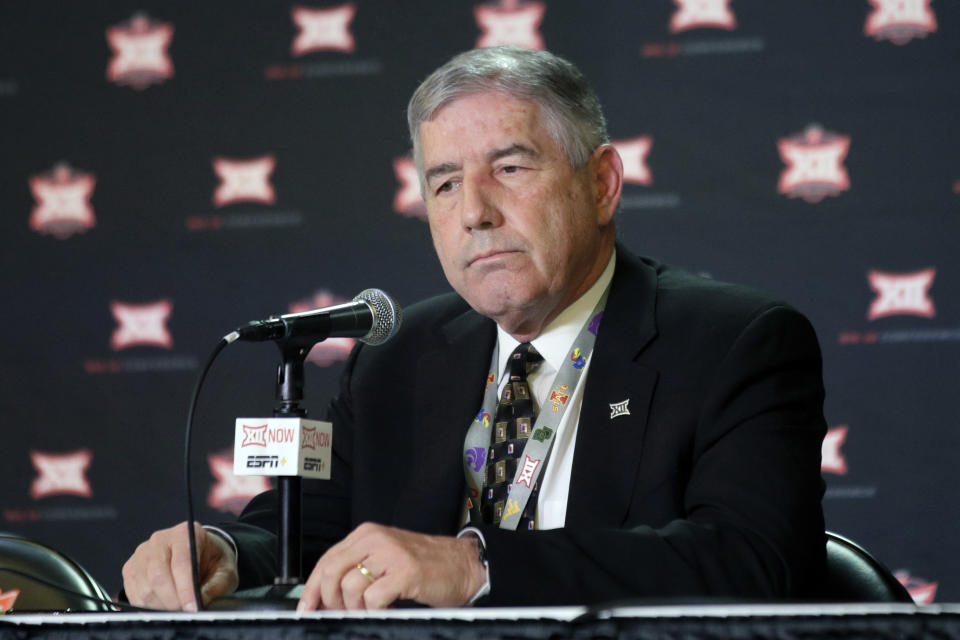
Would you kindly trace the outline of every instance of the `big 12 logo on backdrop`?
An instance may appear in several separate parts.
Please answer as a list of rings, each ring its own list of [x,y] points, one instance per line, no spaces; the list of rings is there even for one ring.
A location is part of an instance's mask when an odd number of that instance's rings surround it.
[[[89,449],[81,449],[73,452],[56,454],[37,451],[30,451],[31,462],[38,474],[31,485],[30,492],[31,497],[36,500],[56,495],[69,495],[87,498],[92,497],[92,488],[85,475],[93,459],[93,455]]]
[[[299,80],[377,74],[382,73],[383,63],[377,58],[360,59],[356,57],[358,42],[352,30],[352,24],[358,13],[357,3],[349,2],[337,6],[315,7],[296,5],[290,10],[290,17],[296,31],[289,45],[290,56],[298,62],[280,61],[265,66],[265,78],[272,81],[283,80]]]
[[[291,54],[296,57],[313,52],[326,50],[352,52],[357,47],[349,26],[356,14],[356,7],[352,2],[335,7],[319,8],[296,6],[291,10],[291,17],[298,31],[291,44]]]
[[[610,141],[620,155],[623,166],[623,181],[641,185],[652,185],[653,177],[647,162],[647,158],[652,148],[653,138],[648,135],[628,139]]]
[[[923,38],[937,30],[936,18],[930,6],[930,0],[869,0],[872,10],[868,16],[864,25],[864,34],[878,40],[887,40],[901,47],[915,38]]]
[[[920,605],[933,604],[938,587],[938,582],[932,581],[912,575],[908,569],[901,569],[894,572],[894,576],[906,589],[916,604]]]
[[[481,48],[502,45],[511,45],[534,50],[543,50],[545,45],[539,29],[546,11],[546,4],[537,1],[523,2],[516,0],[502,0],[498,3],[479,4],[474,7],[474,16],[478,27],[482,32],[476,42],[476,47]]]
[[[234,465],[233,450],[228,452],[211,454],[207,458],[210,471],[214,479],[207,498],[208,505],[215,509],[238,515],[250,500],[257,495],[270,489],[270,483],[268,478],[263,476],[238,476],[233,474]]]
[[[827,473],[842,475],[847,474],[848,470],[847,462],[841,450],[847,436],[848,429],[848,425],[842,425],[828,429],[826,434],[822,443],[821,460],[821,471]]]
[[[869,287],[877,293],[867,312],[868,321],[895,315],[908,315],[931,318],[935,316],[935,306],[929,294],[936,274],[936,269],[929,268],[908,273],[896,273],[873,270],[868,272]]]
[[[413,158],[409,156],[394,158],[393,163],[394,173],[398,183],[393,202],[393,208],[396,212],[409,217],[426,218],[425,204],[421,194],[418,173]]]
[[[149,346],[169,349],[173,348],[173,338],[166,325],[174,307],[170,300],[163,299],[155,302],[136,304],[113,301],[110,305],[111,312],[118,325],[111,336],[111,348],[116,351],[135,346]]]
[[[212,163],[214,171],[220,181],[213,194],[212,200],[215,207],[220,207],[239,202],[254,202],[272,205],[276,200],[276,194],[270,179],[276,167],[276,158],[272,153],[255,158],[241,159],[221,157],[214,158]]]
[[[730,7],[731,0],[673,0],[678,7],[671,18],[669,30],[672,34],[695,28],[716,28],[730,30],[736,28],[736,19]]]
[[[843,162],[849,151],[851,140],[849,136],[829,132],[816,124],[808,126],[802,133],[779,139],[777,146],[781,159],[787,166],[782,171],[776,191],[791,198],[800,198],[812,204],[818,203],[827,196],[836,196],[850,188],[850,180]]]
[[[58,163],[49,172],[32,176],[29,180],[29,186],[36,204],[31,213],[29,223],[33,231],[50,234],[59,239],[65,239],[76,233],[83,232],[95,226],[95,216],[90,202],[96,182],[95,176],[91,173],[73,170],[67,163]]]
[[[21,591],[15,589],[8,591],[0,591],[0,613],[3,613],[12,610]]]
[[[108,63],[106,74],[108,80],[115,84],[141,90],[171,78],[174,73],[173,64],[168,52],[174,33],[174,27],[170,23],[154,21],[142,13],[137,13],[128,22],[109,27],[106,32],[107,41],[114,55]]]

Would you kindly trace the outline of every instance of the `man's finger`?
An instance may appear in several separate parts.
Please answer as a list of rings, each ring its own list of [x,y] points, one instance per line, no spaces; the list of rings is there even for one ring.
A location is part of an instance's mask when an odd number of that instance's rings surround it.
[[[144,574],[141,581],[140,594],[141,606],[171,610],[178,610],[180,606],[170,568],[169,561],[170,557],[168,549],[163,548],[156,550],[152,550],[143,563]]]
[[[211,601],[235,590],[237,586],[237,576],[235,571],[227,567],[220,567],[203,584],[201,590],[201,595],[204,606],[208,605]]]
[[[297,612],[301,613],[318,609],[322,604],[327,608],[342,608],[342,600],[339,607],[330,604],[326,598],[328,596],[323,593],[323,582],[322,574],[323,568],[322,559],[315,566],[304,586],[297,608]]]
[[[348,607],[342,589],[342,582],[349,572],[359,573],[355,566],[367,556],[354,542],[351,535],[327,551],[317,564],[311,576],[311,580],[318,580],[319,600],[325,609],[343,609]]]
[[[170,564],[170,572],[176,593],[177,607],[184,611],[197,611],[198,604],[195,597],[193,574],[188,542],[185,541],[184,545],[176,544],[172,545]]]
[[[236,565],[236,554],[232,545],[224,538],[218,534],[202,528],[198,533],[198,548],[202,603],[205,607],[211,600],[236,590],[239,580]]]
[[[348,571],[344,574],[340,584],[342,597],[344,604],[344,608],[350,610],[360,610],[364,608],[364,591],[371,586],[371,582],[369,578],[361,572],[358,568],[354,567],[354,569]]]
[[[403,596],[402,580],[395,575],[388,574],[379,578],[365,589],[363,593],[363,608],[368,609],[384,609],[388,607]]]

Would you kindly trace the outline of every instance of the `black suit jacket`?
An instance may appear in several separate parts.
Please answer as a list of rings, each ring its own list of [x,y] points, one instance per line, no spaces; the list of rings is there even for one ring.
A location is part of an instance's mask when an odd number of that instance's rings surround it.
[[[486,605],[583,604],[633,597],[799,597],[809,592],[824,566],[824,526],[821,508],[820,446],[825,430],[820,352],[814,331],[806,319],[788,306],[750,289],[699,278],[648,259],[636,258],[619,246],[616,270],[589,369],[576,442],[565,528],[545,531],[511,532],[481,525],[487,542],[492,589]],[[373,521],[432,534],[455,534],[460,527],[464,500],[463,445],[465,433],[481,403],[485,376],[496,336],[494,323],[471,310],[462,299],[452,293],[409,307],[400,333],[385,345],[354,350],[328,417],[334,424],[333,481],[304,483],[304,564],[307,575],[320,554],[362,521]],[[269,582],[274,572],[276,499],[270,492],[254,499],[231,530],[240,548],[241,587]],[[629,415],[611,418],[611,404],[629,400]]]

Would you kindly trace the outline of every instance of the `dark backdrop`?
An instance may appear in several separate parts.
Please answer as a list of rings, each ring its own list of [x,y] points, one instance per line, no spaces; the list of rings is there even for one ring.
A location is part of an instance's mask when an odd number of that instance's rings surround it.
[[[182,436],[191,386],[216,339],[244,321],[349,298],[368,286],[382,287],[404,304],[446,289],[410,178],[404,107],[415,84],[452,54],[474,46],[504,42],[551,49],[581,65],[599,93],[628,169],[619,236],[632,249],[716,278],[750,284],[783,296],[811,317],[823,345],[830,433],[824,448],[827,526],[859,540],[897,570],[919,600],[960,598],[956,497],[960,331],[958,232],[960,228],[960,4],[949,0],[637,0],[509,2],[499,5],[464,2],[177,2],[146,0],[136,3],[7,2],[0,7],[0,234],[2,286],[0,528],[45,542],[74,556],[114,591],[122,561],[150,531],[183,519]],[[195,454],[196,493],[203,521],[223,519],[263,486],[260,480],[236,481],[217,462],[231,447],[233,417],[270,414],[276,353],[272,345],[233,345],[218,359],[201,400]],[[305,406],[322,415],[349,344],[331,341],[314,350]]]

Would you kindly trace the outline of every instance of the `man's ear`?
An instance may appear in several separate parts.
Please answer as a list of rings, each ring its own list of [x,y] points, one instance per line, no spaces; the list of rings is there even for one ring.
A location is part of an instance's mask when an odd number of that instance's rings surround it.
[[[623,165],[621,157],[615,148],[609,144],[602,144],[593,152],[590,162],[591,172],[594,179],[598,220],[601,226],[605,226],[610,223],[619,203],[622,191],[623,181]]]

